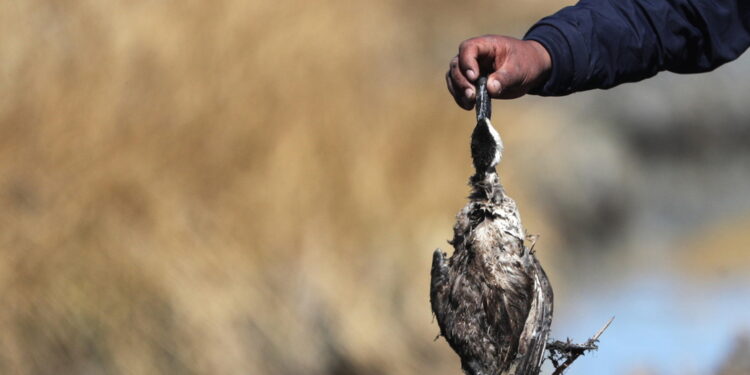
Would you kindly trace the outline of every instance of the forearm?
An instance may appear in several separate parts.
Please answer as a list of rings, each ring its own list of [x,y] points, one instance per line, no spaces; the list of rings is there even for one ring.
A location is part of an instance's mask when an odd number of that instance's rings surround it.
[[[557,13],[541,20],[529,30],[525,39],[538,41],[548,50],[552,59],[552,68],[548,80],[530,93],[548,96],[557,96],[595,88],[609,88],[625,82],[634,82],[650,77],[663,70],[681,73],[690,73],[708,71],[738,57],[750,44],[750,4],[745,5],[745,0],[677,0],[659,1],[637,0],[583,0],[576,5],[563,9]]]

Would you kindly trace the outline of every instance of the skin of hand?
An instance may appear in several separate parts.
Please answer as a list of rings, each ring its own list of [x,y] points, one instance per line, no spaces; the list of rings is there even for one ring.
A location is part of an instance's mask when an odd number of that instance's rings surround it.
[[[492,98],[505,99],[512,99],[525,95],[528,91],[545,82],[551,69],[551,58],[546,49],[538,42],[497,35],[486,35],[463,41],[459,47],[459,53],[451,61],[446,77],[447,85],[450,92],[459,106],[469,111],[474,107],[476,91],[474,84],[480,73],[488,73],[488,92]]]

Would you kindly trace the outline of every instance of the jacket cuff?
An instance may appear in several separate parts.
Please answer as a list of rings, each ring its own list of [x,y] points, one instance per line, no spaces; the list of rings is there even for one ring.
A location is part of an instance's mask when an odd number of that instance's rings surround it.
[[[533,26],[522,39],[527,40],[533,40],[539,42],[550,54],[552,65],[551,71],[548,79],[545,83],[530,91],[529,94],[544,96],[561,96],[570,94],[585,81],[585,74],[581,74],[587,65],[589,51],[581,34],[572,24],[558,19],[554,15],[543,19]]]

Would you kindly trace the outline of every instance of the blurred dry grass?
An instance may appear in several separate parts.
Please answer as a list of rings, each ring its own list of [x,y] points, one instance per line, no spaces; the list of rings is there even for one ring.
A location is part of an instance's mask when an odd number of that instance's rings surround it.
[[[432,246],[444,246],[455,212],[462,204],[469,169],[467,139],[472,116],[455,108],[442,85],[443,68],[460,39],[489,30],[510,33],[560,6],[560,2],[530,2],[522,7],[487,1],[454,2],[242,1],[0,1],[0,263],[0,374],[157,374],[292,374],[457,373],[458,366],[446,345],[430,342],[436,333],[427,302],[427,272]],[[500,121],[530,122],[531,113],[511,106],[497,115]],[[529,228],[550,233],[532,207],[523,207]],[[521,125],[507,132],[508,139],[530,137]],[[509,160],[507,174],[522,180],[521,169]]]

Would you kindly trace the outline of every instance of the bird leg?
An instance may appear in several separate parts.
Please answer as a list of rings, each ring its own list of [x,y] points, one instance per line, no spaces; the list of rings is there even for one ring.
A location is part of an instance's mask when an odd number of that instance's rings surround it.
[[[567,368],[579,357],[585,354],[586,351],[598,350],[596,343],[599,341],[599,338],[612,322],[614,318],[613,316],[595,335],[582,344],[575,344],[569,338],[565,341],[555,341],[547,344],[547,349],[549,353],[548,357],[556,369],[551,375],[562,375]]]

